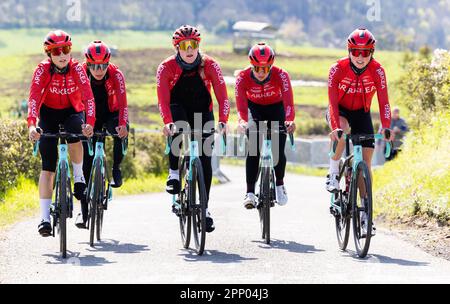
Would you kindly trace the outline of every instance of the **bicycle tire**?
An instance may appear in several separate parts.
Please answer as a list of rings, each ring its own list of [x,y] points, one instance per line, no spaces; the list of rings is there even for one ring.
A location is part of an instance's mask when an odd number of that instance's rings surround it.
[[[186,158],[183,158],[180,165],[179,170],[179,174],[181,186],[181,190],[178,196],[178,203],[180,204],[180,208],[178,216],[179,216],[180,232],[183,248],[189,248],[191,236],[191,226],[192,220],[190,215],[189,206],[188,194],[187,192],[185,174],[186,176]]]
[[[68,199],[67,192],[70,185],[68,183],[67,168],[67,164],[64,163],[60,169],[60,184],[58,197],[60,202],[57,202],[58,218],[59,233],[60,241],[60,252],[64,260],[67,256],[67,222],[66,222],[68,211]]]
[[[353,229],[354,235],[355,245],[357,253],[360,258],[364,258],[367,256],[370,245],[371,240],[372,224],[372,190],[371,177],[370,172],[365,162],[360,162],[357,167],[356,176],[353,187],[352,206]],[[367,204],[364,209],[358,203],[358,198],[360,198],[360,190],[357,184],[361,176],[364,182],[364,186],[366,190],[367,196]],[[367,216],[367,223],[368,221],[366,237],[362,237],[361,233],[360,212],[365,212]]]
[[[101,180],[101,187],[99,196],[99,200],[97,204],[97,208],[98,213],[97,214],[96,233],[97,241],[101,241],[101,235],[103,227],[104,207],[104,202],[108,200],[108,199],[105,194],[106,182],[105,177],[102,171],[99,172],[102,172],[100,180]],[[101,167],[100,170],[102,169]]]
[[[101,241],[101,236],[103,225],[103,219],[104,213],[103,202],[105,199],[104,188],[105,185],[104,178],[102,178],[101,190],[100,193],[99,200],[97,204],[96,231],[96,238],[98,242]]]
[[[260,205],[258,209],[259,210],[260,220],[262,232],[262,239],[264,239],[266,244],[270,244],[270,220],[271,198],[270,184],[271,182],[271,172],[270,168],[262,168],[261,171],[260,194]]]
[[[192,164],[192,178],[189,182],[189,188],[190,198],[189,202],[192,210],[191,214],[192,218],[192,229],[194,238],[194,242],[197,255],[203,255],[205,246],[206,238],[206,207],[207,199],[206,186],[205,186],[203,170],[200,159],[196,158]],[[197,189],[198,191],[198,202],[197,199]]]
[[[346,173],[347,167],[345,167],[341,159],[339,166],[339,171],[340,173],[338,178],[341,190],[338,193],[332,194],[332,200],[335,205],[338,198],[340,200],[341,212],[337,211],[334,215],[335,221],[336,234],[340,250],[345,251],[347,248],[349,239],[350,231],[350,225],[351,215],[347,212],[346,207],[349,201],[349,194],[345,195],[344,194],[342,186],[346,187],[345,186]],[[342,179],[344,179],[344,184],[342,183]]]
[[[89,215],[90,219],[90,247],[94,247],[95,228],[97,219],[98,203],[100,198],[99,197],[100,192],[99,187],[101,180],[101,176],[100,172],[101,168],[98,158],[95,162],[93,167],[94,169],[91,175],[89,183],[90,183],[90,193],[87,194],[88,202],[90,209]]]

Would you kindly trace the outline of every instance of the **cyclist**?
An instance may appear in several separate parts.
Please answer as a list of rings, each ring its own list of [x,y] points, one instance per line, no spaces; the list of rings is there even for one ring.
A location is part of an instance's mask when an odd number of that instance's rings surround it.
[[[112,171],[113,181],[112,187],[119,188],[122,184],[122,178],[120,166],[123,159],[122,148],[122,139],[128,136],[128,112],[125,79],[123,74],[116,65],[110,63],[111,52],[108,46],[102,41],[97,40],[90,43],[85,50],[85,62],[83,66],[89,78],[95,100],[96,110],[96,120],[94,128],[94,132],[101,132],[104,124],[110,134],[118,134],[120,138],[114,138],[113,159],[113,167]],[[86,228],[86,224],[88,216],[88,206],[86,198],[84,196],[81,203],[82,216],[78,215],[76,222],[76,226],[81,229]],[[83,170],[85,179],[89,180],[93,159],[87,151],[87,144],[84,144],[84,152]]]
[[[165,125],[163,131],[166,136],[174,135],[173,122],[188,122],[190,129],[200,123],[194,117],[201,117],[201,128],[207,129],[205,125],[214,125],[213,103],[210,91],[212,84],[219,107],[219,121],[222,127],[218,129],[225,133],[230,109],[225,82],[219,64],[212,58],[200,52],[199,47],[201,39],[199,30],[189,25],[183,25],[174,32],[172,41],[176,54],[168,58],[159,65],[157,72],[157,92],[160,112]],[[179,194],[181,187],[178,166],[178,158],[172,150],[169,155],[170,168],[167,182],[166,191],[171,194]],[[205,139],[202,139],[202,146],[204,151],[200,151],[200,158],[204,172],[208,201],[210,192],[212,177],[211,156],[205,153],[206,149]],[[211,233],[215,228],[211,214],[207,208],[206,231]],[[210,145],[208,151],[211,147],[211,141],[206,141]]]
[[[332,132],[330,134],[331,141],[339,141],[335,155],[330,160],[330,168],[326,183],[326,189],[330,192],[335,192],[339,190],[339,162],[345,147],[345,139],[338,137],[338,132],[343,130],[347,135],[351,130],[351,134],[374,134],[370,110],[373,97],[377,92],[383,134],[389,129],[391,120],[391,113],[388,95],[388,89],[385,71],[381,65],[373,56],[375,51],[376,41],[374,35],[368,30],[363,27],[352,32],[348,38],[348,57],[340,60],[332,66],[329,75],[329,106],[326,117]],[[363,150],[363,157],[370,171],[374,147],[374,140],[369,140],[362,142]],[[394,135],[392,131],[390,141]],[[364,222],[363,228],[368,224]],[[375,233],[375,227],[372,232]]]
[[[272,48],[268,45],[264,43],[260,43],[250,48],[249,57],[251,66],[240,72],[236,80],[236,86],[235,90],[236,100],[239,117],[239,131],[244,133],[247,129],[256,127],[259,131],[259,121],[266,121],[270,122],[269,128],[273,122],[277,122],[281,128],[285,130],[289,133],[293,133],[297,127],[294,122],[295,116],[295,111],[292,88],[289,74],[284,70],[278,67],[274,66],[275,54]],[[286,134],[280,134],[279,139],[279,145],[273,148],[274,155],[278,155],[278,161],[274,167],[276,179],[276,197],[277,203],[281,206],[288,204],[288,197],[284,183],[284,179],[286,164],[285,147],[286,141]],[[248,209],[252,209],[256,207],[255,184],[257,180],[261,145],[259,136],[258,136],[256,153],[249,153],[246,160],[246,172],[247,192],[244,199],[244,206]]]
[[[36,129],[36,122],[39,117],[39,127],[46,133],[58,133],[59,125],[63,123],[65,131],[78,134],[82,133],[86,136],[92,136],[95,122],[95,106],[94,99],[87,76],[81,64],[71,57],[71,49],[72,45],[71,36],[62,30],[57,30],[49,32],[44,42],[44,50],[49,58],[41,62],[35,70],[31,84],[28,105],[28,116],[29,138],[34,141],[40,140],[39,148],[42,159],[42,170],[40,175],[39,184],[40,201],[42,220],[38,227],[39,233],[45,237],[50,236],[51,231],[50,216],[50,207],[52,199],[53,182],[57,163],[57,139],[41,138]],[[85,179],[83,175],[83,147],[79,139],[68,139],[70,159],[73,165],[74,183],[74,195],[79,201],[83,196],[86,189]],[[86,111],[86,125],[84,119]]]

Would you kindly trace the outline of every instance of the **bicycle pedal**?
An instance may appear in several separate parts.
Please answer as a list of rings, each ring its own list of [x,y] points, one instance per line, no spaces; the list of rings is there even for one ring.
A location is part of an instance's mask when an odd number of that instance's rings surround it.
[[[336,209],[334,207],[330,207],[330,214],[333,214],[331,215],[336,216]]]
[[[179,217],[180,215],[180,209],[175,206],[172,206],[172,211],[175,215]]]

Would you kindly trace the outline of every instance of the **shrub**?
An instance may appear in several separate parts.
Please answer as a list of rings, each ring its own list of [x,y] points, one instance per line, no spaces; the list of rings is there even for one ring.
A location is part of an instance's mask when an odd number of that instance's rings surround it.
[[[36,180],[37,181],[40,169],[40,159],[32,157],[33,146],[28,139],[28,131],[26,122],[22,121],[12,121],[2,119],[0,122],[0,174],[0,196],[4,194],[7,189],[15,185],[19,176],[21,173],[24,177]]]
[[[31,179],[37,182],[41,168],[41,162],[40,157],[33,157],[32,153],[33,147],[28,138],[28,131],[26,122],[22,121],[2,120],[0,122],[0,198],[10,188],[15,186],[20,175],[27,179]],[[156,134],[137,134],[135,142],[130,139],[128,154],[124,159],[121,166],[124,179],[133,178],[149,174],[159,175],[166,171],[168,167],[168,157],[164,155],[165,143],[163,136]],[[112,167],[112,152],[113,148],[112,141],[108,140],[106,146],[106,150],[108,161],[108,165]],[[133,156],[135,151],[136,157]]]
[[[449,108],[450,98],[450,52],[442,50],[436,50],[431,61],[423,58],[415,61],[409,61],[406,66],[406,72],[399,82],[399,87],[402,93],[402,102],[409,110],[411,114],[411,125],[418,127],[424,124],[428,124],[435,113],[444,111]]]

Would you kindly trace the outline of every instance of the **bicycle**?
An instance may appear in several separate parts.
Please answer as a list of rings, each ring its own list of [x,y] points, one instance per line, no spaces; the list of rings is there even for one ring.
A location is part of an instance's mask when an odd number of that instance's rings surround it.
[[[106,137],[118,137],[118,134],[110,134],[103,125],[101,132],[95,132],[93,136],[96,140],[95,149],[95,153],[87,190],[87,202],[89,207],[87,228],[90,230],[90,246],[94,248],[94,234],[96,237],[97,241],[101,241],[101,236],[104,212],[108,208],[108,204],[112,199],[112,191],[110,173],[109,175],[104,146]],[[128,143],[127,138],[122,139],[122,152],[124,156],[127,154],[127,149]],[[92,149],[92,139],[89,139],[88,144],[89,154],[91,157],[94,153]]]
[[[340,186],[340,190],[332,194],[330,212],[335,218],[335,224],[338,243],[341,250],[345,251],[348,245],[350,226],[350,220],[352,220],[354,240],[357,253],[360,258],[364,258],[367,256],[372,235],[372,220],[373,212],[372,187],[371,176],[367,165],[363,159],[362,148],[361,141],[383,139],[383,134],[367,135],[362,134],[358,135],[345,135],[346,144],[345,157],[340,161],[338,178]],[[363,216],[367,222],[366,233],[363,233],[361,219]],[[391,144],[387,141],[386,148],[386,155],[390,155],[391,151]],[[337,142],[334,142],[330,157],[334,156],[337,146]],[[390,138],[390,130],[385,130],[386,138]],[[353,153],[350,154],[350,141],[353,145]],[[344,133],[340,131],[338,135],[340,139]]]
[[[204,253],[206,238],[206,215],[207,195],[202,165],[199,156],[199,141],[197,137],[206,138],[214,134],[215,130],[206,131],[202,130],[178,131],[176,135],[183,135],[183,142],[187,142],[186,148],[179,160],[179,174],[181,186],[181,190],[179,194],[173,196],[172,204],[173,212],[178,216],[182,243],[184,249],[188,249],[191,241],[191,233],[193,233],[196,254],[200,256]],[[169,155],[173,137],[167,137],[165,154]],[[222,145],[225,146],[226,138],[224,134]]]
[[[51,206],[50,212],[52,219],[52,236],[55,237],[55,229],[58,233],[60,238],[60,252],[63,258],[67,258],[67,218],[73,218],[73,195],[71,187],[70,170],[68,159],[68,149],[67,138],[76,138],[85,139],[86,137],[81,134],[73,134],[64,131],[64,126],[59,124],[59,132],[55,134],[46,133],[42,133],[42,129],[37,128],[37,132],[41,133],[41,138],[53,138],[58,140],[58,162],[55,180],[55,200]],[[33,156],[37,156],[40,140],[35,142],[33,152]]]
[[[266,243],[266,244],[270,244],[270,209],[275,206],[276,198],[275,172],[274,170],[272,150],[272,133],[285,134],[289,135],[292,152],[296,150],[293,135],[292,133],[287,133],[283,126],[278,130],[271,130],[267,127],[267,123],[264,124],[266,130],[263,132],[264,136],[258,171],[259,189],[259,193],[257,194],[258,200],[257,209],[259,214],[262,236]],[[247,138],[250,133],[259,134],[263,133],[260,131],[247,130]],[[240,139],[240,151],[244,152],[242,136]]]

